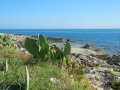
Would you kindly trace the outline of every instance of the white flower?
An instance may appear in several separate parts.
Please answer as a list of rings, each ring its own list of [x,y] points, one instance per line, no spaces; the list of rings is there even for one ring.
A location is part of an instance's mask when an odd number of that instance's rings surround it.
[[[50,78],[50,82],[54,82],[55,83],[56,82],[56,78]]]

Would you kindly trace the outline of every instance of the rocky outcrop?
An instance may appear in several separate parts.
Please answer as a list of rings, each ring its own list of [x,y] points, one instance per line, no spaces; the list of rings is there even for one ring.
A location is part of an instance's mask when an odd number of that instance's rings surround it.
[[[81,54],[72,53],[71,56],[71,61],[73,61],[81,67],[84,67],[84,70],[85,74],[92,86],[98,90],[114,90],[113,87],[114,84],[118,82],[120,82],[120,66],[114,65],[110,65],[105,61],[101,59],[95,58],[97,57],[83,55]],[[115,89],[118,90],[120,89]]]
[[[71,51],[71,53],[81,54],[87,56],[93,56],[98,58],[98,56],[102,56],[100,57],[106,56],[104,57],[109,56],[109,54],[103,51],[95,51],[90,49],[78,48],[72,48]]]
[[[92,47],[92,45],[87,43],[86,42],[85,46],[82,47],[84,48],[91,49]]]
[[[95,67],[91,68],[89,67],[85,69],[85,72],[86,76],[91,84],[92,84],[92,86],[98,90],[100,89],[101,90],[116,90],[112,88],[114,83],[119,82],[120,80],[120,72],[115,72],[113,73],[117,76],[115,77],[111,75],[113,74],[107,72],[111,69],[110,68],[102,67]],[[120,89],[115,89],[118,90]]]
[[[60,42],[64,43],[66,41],[62,38],[58,38],[48,37],[46,38],[48,42]]]
[[[109,57],[103,60],[106,60],[107,63],[111,65],[116,65],[120,66],[120,55],[114,55],[111,57]]]
[[[52,50],[56,50],[60,48],[56,46],[58,45],[53,44],[51,45],[50,46],[51,51]]]
[[[78,54],[72,53],[72,58],[71,59],[76,62],[78,62],[76,63],[83,67],[93,67],[98,66],[102,64],[108,64],[106,62],[102,60],[95,57],[89,56],[85,56],[81,54]]]

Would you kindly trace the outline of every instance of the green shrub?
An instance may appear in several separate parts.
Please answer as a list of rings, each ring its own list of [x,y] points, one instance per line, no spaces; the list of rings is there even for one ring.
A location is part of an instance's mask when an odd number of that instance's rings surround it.
[[[115,82],[117,83],[112,84],[112,88],[116,90],[120,90],[120,82]]]
[[[11,46],[13,42],[12,41],[10,37],[6,36],[2,37],[4,36],[0,36],[0,44],[4,45],[2,46],[7,46],[5,45]]]
[[[114,71],[109,70],[105,71],[110,74],[111,74],[112,77],[117,77],[118,75],[114,73]]]

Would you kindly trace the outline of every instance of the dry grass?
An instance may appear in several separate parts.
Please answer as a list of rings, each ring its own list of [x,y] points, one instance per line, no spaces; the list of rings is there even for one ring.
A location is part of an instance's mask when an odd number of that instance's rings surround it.
[[[3,47],[5,48],[0,48],[0,57],[11,58],[16,58],[20,60],[24,60],[25,61],[29,59],[29,56],[25,54],[22,52],[20,52],[12,47]]]

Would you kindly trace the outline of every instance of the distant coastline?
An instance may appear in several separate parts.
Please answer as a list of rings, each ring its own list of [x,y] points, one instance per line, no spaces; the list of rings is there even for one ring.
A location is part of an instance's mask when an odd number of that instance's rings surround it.
[[[48,37],[63,38],[67,40],[68,39],[76,41],[76,43],[72,42],[74,43],[71,42],[72,47],[81,47],[87,43],[94,44],[93,49],[96,48],[101,49],[105,51],[110,53],[111,55],[114,54],[119,54],[120,48],[120,29],[18,29],[20,30],[16,29],[0,29],[0,33],[5,33],[18,34],[35,35],[39,34],[43,34]]]

